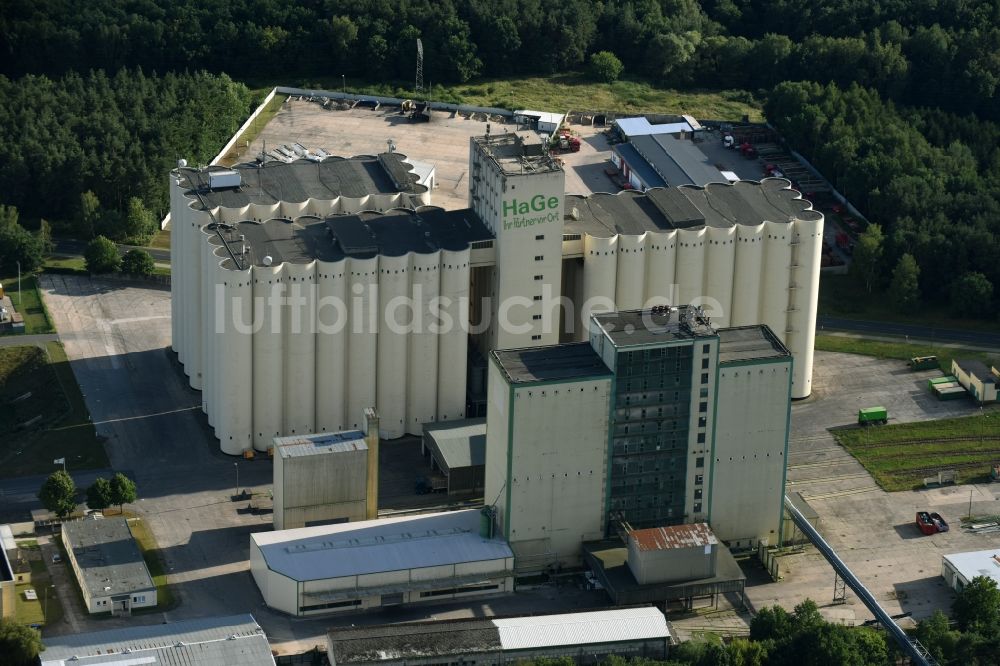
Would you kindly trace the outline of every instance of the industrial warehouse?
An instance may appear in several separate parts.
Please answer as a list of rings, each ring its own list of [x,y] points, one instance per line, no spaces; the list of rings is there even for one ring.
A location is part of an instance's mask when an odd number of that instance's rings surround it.
[[[482,380],[489,352],[495,349],[537,347],[586,339],[590,314],[668,304],[701,304],[720,328],[767,324],[793,356],[792,397],[810,395],[823,217],[781,178],[581,196],[564,194],[565,173],[534,134],[500,133],[471,139],[469,209],[448,212],[429,206],[431,193],[397,152],[358,158],[240,166],[213,188],[213,172],[179,166],[171,177],[173,342],[192,387],[202,390],[202,406],[226,454],[268,450],[274,437],[360,428],[364,407],[377,407],[383,438],[422,433],[423,424],[483,415],[486,402]]]

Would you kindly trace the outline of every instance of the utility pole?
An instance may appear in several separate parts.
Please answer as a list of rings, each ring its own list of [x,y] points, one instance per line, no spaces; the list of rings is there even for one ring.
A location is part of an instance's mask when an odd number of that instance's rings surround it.
[[[21,287],[21,270],[20,263],[21,262],[17,261],[18,279],[18,302],[19,308],[22,304]]]

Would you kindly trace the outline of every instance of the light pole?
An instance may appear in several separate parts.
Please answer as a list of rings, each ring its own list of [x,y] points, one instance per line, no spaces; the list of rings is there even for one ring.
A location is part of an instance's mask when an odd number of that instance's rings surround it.
[[[236,478],[236,488],[235,495],[239,496],[239,476],[238,463],[234,461],[234,466]]]
[[[21,287],[21,270],[20,263],[21,262],[17,261],[18,279],[18,302],[19,308],[22,304]]]
[[[342,74],[342,91],[345,96],[346,96],[346,79],[345,75]]]

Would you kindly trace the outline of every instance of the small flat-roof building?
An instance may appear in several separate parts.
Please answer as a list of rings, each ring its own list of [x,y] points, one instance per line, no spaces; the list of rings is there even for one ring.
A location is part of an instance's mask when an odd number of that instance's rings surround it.
[[[942,560],[942,575],[949,587],[960,593],[974,578],[982,576],[991,579],[1000,587],[1000,548],[995,549],[943,555]]]
[[[682,138],[666,133],[654,133],[634,136],[628,142],[614,146],[612,160],[622,171],[623,176],[629,181],[634,189],[641,191],[656,187],[690,185],[703,186],[709,183],[731,182],[690,139]]]
[[[435,468],[440,470],[446,477],[448,494],[467,494],[482,493],[484,486],[486,447],[486,418],[475,418],[458,421],[425,424],[422,442],[422,451],[431,457]]]
[[[614,655],[665,660],[673,637],[662,613],[654,607],[642,607],[561,614],[514,617],[480,618],[334,629],[327,635],[327,653],[331,666],[426,665],[454,662],[482,666],[498,666],[539,658],[569,657],[580,663],[596,663],[605,657]]]
[[[291,615],[302,616],[502,593],[513,591],[513,553],[502,539],[482,535],[480,510],[457,511],[251,534],[250,570],[268,606]]]
[[[525,123],[530,125],[540,133],[552,135],[559,129],[562,124],[564,118],[563,114],[549,112],[530,110],[514,110],[514,121],[517,123]]]
[[[356,430],[341,432],[279,437],[274,438],[273,494],[274,504],[273,522],[275,530],[291,529],[340,522],[353,522],[365,520],[367,516],[369,450],[363,433]]]
[[[613,122],[614,127],[625,141],[638,137],[656,134],[672,134],[686,132],[690,133],[695,129],[689,120],[684,117],[679,121],[669,123],[653,124],[644,116],[617,119]],[[700,125],[695,122],[697,129],[701,129]]]
[[[973,397],[979,404],[996,402],[998,397],[998,377],[990,368],[980,361],[964,359],[953,359],[951,371],[958,381]]]
[[[45,649],[40,656],[40,666],[136,666],[142,664],[166,666],[274,666],[275,662],[264,632],[250,614],[207,618],[80,634],[69,634],[45,638]]]
[[[692,580],[714,576],[716,572],[716,555],[719,542],[706,522],[680,525],[634,530],[627,535],[628,565],[637,582],[645,584]]]
[[[81,589],[88,612],[95,613],[129,614],[133,608],[153,607],[157,605],[157,592],[141,553],[124,517],[97,519],[87,519],[65,523],[62,527],[62,537],[68,558]]]

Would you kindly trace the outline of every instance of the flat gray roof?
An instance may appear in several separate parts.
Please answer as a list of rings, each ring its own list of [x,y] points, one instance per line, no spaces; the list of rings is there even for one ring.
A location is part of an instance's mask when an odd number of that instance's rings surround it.
[[[996,378],[988,367],[982,362],[977,360],[963,359],[955,359],[955,363],[967,374],[973,375],[985,384],[993,384],[997,383]]]
[[[613,146],[612,150],[619,155],[649,188],[660,187],[665,187],[667,183],[650,165],[631,143],[622,143]]]
[[[309,581],[450,565],[468,562],[499,560],[513,557],[512,551],[501,538],[487,539],[479,535],[480,512],[476,509],[398,518],[386,518],[356,523],[336,524],[251,534],[252,541],[260,550],[270,570],[297,581]]]
[[[241,208],[251,203],[272,204],[279,201],[302,202],[308,199],[333,200],[342,196],[359,198],[370,194],[404,192],[414,194],[426,192],[427,188],[416,183],[417,177],[401,153],[384,153],[377,156],[329,157],[319,163],[302,159],[291,163],[268,162],[261,166],[254,164],[243,164],[231,167],[241,174],[242,184],[239,188],[209,190],[209,171],[226,171],[225,167],[211,167],[203,171],[188,167],[176,169],[188,197],[198,200],[197,191],[206,205],[213,207]]]
[[[539,136],[533,132],[505,132],[470,138],[472,142],[478,145],[494,162],[503,173],[511,175],[560,171],[562,167],[546,152]]]
[[[378,255],[399,257],[408,253],[429,254],[441,249],[456,251],[465,249],[475,242],[493,240],[494,236],[472,209],[448,211],[428,205],[417,210],[395,209],[382,213],[368,211],[353,215],[332,216],[325,219],[301,218],[295,221],[271,220],[264,223],[242,222],[224,234],[236,253],[240,253],[239,235],[244,235],[249,248],[248,261],[255,265],[263,265],[263,258],[270,255],[274,266],[283,262],[307,263],[315,259],[330,262],[338,261],[346,257],[369,258]],[[218,237],[210,237],[211,244],[222,244]],[[225,260],[224,265],[231,269],[231,260]]]
[[[697,307],[681,306],[656,308],[647,310],[635,310],[597,314],[592,317],[616,348],[653,344],[707,337],[716,337],[716,332],[709,320]]]
[[[485,465],[486,418],[474,418],[448,422],[438,422],[424,425],[424,435],[429,438],[439,454],[444,467],[448,471],[458,468]]]
[[[653,188],[642,193],[626,189],[616,194],[569,195],[565,197],[566,219],[564,233],[586,233],[595,237],[611,237],[619,233],[637,235],[650,231],[666,231],[707,226],[727,228],[737,225],[757,226],[764,221],[789,223],[794,219],[819,220],[823,214],[812,210],[810,201],[802,199],[797,191],[790,189],[790,182],[782,178],[766,178],[758,182],[745,180],[734,183],[711,183],[703,187]]]
[[[368,449],[363,433],[355,430],[341,432],[286,436],[273,438],[274,443],[277,454],[284,459],[295,457],[304,457],[317,455],[350,452]]]
[[[275,662],[265,635],[251,615],[245,614],[124,628],[91,633],[45,637],[45,650],[40,654],[41,666],[63,666],[67,663],[83,666],[97,666],[107,664],[162,664],[168,666],[274,666]]]
[[[751,325],[749,326],[719,329],[719,362],[722,363],[751,360],[779,358],[788,358],[792,355],[767,325]]]
[[[668,186],[692,185],[703,186],[710,183],[727,181],[718,169],[711,164],[703,152],[689,139],[679,139],[670,134],[660,134],[632,137],[631,142],[639,154],[655,172],[659,174]]]
[[[588,341],[540,347],[503,350],[494,350],[491,354],[511,384],[527,384],[536,382],[569,381],[592,377],[610,377],[612,374]]]
[[[98,519],[86,519],[64,523],[62,527],[63,539],[72,550],[87,589],[92,597],[111,597],[156,589],[154,585],[140,551],[124,517]]]

